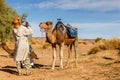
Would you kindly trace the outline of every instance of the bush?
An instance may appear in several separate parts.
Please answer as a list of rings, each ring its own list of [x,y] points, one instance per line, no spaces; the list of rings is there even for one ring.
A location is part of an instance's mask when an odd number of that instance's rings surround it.
[[[104,40],[106,39],[100,38],[96,38],[95,42],[98,42]]]
[[[95,47],[94,47],[87,53],[90,54],[94,54],[102,50],[120,50],[120,39],[116,38],[114,38],[111,40],[106,40],[102,39],[98,38],[100,39],[96,39]]]
[[[28,41],[32,44],[36,44],[36,41],[33,37],[32,39]]]
[[[90,54],[94,54],[100,51],[100,48],[97,46],[93,48],[89,51],[88,55],[89,54],[90,56]]]
[[[46,42],[43,47],[43,49],[47,49],[51,44],[47,42]]]

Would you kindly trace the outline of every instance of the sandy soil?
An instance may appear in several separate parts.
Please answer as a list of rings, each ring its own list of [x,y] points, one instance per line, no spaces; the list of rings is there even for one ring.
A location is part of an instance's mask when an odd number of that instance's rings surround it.
[[[43,50],[42,45],[37,44],[33,44],[34,51],[35,51],[39,59],[34,59],[36,68],[35,69],[31,68],[32,74],[33,75],[28,76],[22,75],[24,76],[18,76],[17,73],[16,66],[15,62],[11,56],[1,48],[0,49],[0,80],[120,80],[120,70],[119,57],[116,53],[115,51],[102,51],[96,54],[88,55],[87,54],[90,49],[94,46],[94,44],[90,42],[85,42],[87,43],[80,43],[79,45],[79,49],[78,53],[79,53],[78,63],[78,67],[76,68],[75,69],[74,58],[74,54],[71,54],[70,67],[66,69],[60,69],[59,64],[59,54],[57,54],[57,60],[55,70],[51,70],[52,58],[52,51],[51,47],[46,48],[48,49],[44,49]],[[68,55],[66,51],[67,51],[66,47],[65,46],[64,61],[64,66],[66,63],[67,59],[67,55]],[[25,69],[21,70],[25,73]],[[106,58],[106,57],[110,57],[111,58]]]

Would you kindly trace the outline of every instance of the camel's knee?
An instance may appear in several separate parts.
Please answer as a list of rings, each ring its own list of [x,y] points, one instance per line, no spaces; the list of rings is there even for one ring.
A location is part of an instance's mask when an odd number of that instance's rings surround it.
[[[63,59],[63,55],[60,55],[60,59]]]
[[[56,55],[53,55],[53,59],[56,59]]]

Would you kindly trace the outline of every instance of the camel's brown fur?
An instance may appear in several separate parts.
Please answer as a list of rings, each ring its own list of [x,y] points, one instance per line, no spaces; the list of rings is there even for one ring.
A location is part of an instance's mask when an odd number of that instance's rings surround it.
[[[65,27],[66,26],[62,25],[63,27],[61,28],[63,28],[62,32],[60,29],[61,25],[58,24],[58,22],[52,31],[53,23],[50,21],[47,22],[43,22],[39,24],[39,26],[40,28],[45,30],[46,32],[46,38],[48,42],[52,44],[53,52],[53,60],[52,69],[54,69],[56,58],[56,45],[58,45],[60,49],[60,65],[62,69],[63,67],[63,61],[62,63],[63,55],[63,51],[64,45],[67,45],[68,46],[68,50],[69,56],[68,54],[68,59],[66,67],[70,66],[69,65],[70,54],[72,49],[72,45],[74,45],[75,53],[75,57],[76,67],[77,65],[77,60],[78,54],[77,53],[78,41],[78,37],[73,38],[69,38],[68,34],[66,32]]]
[[[1,43],[2,48],[9,54],[11,55],[9,56],[14,56],[14,49],[10,49],[8,46],[6,42],[5,43]],[[36,58],[37,60],[37,56],[35,52],[33,51],[32,50],[30,56],[29,54],[30,58]]]
[[[2,48],[9,54],[10,54],[12,57],[14,53],[14,49],[10,49],[7,44],[6,41],[5,43],[1,43]]]

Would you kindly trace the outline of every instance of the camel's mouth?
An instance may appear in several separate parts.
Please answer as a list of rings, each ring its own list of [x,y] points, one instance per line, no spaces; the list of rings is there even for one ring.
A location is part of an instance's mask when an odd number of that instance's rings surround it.
[[[45,32],[45,28],[40,28],[41,33],[42,32]]]
[[[40,31],[44,32],[48,32],[49,30],[49,29],[46,25],[45,23],[41,23],[39,24],[40,30]]]
[[[49,31],[48,30],[48,28],[40,28],[40,31],[45,32]]]
[[[41,26],[40,24],[39,27],[41,32],[45,32],[46,30],[46,28]]]

